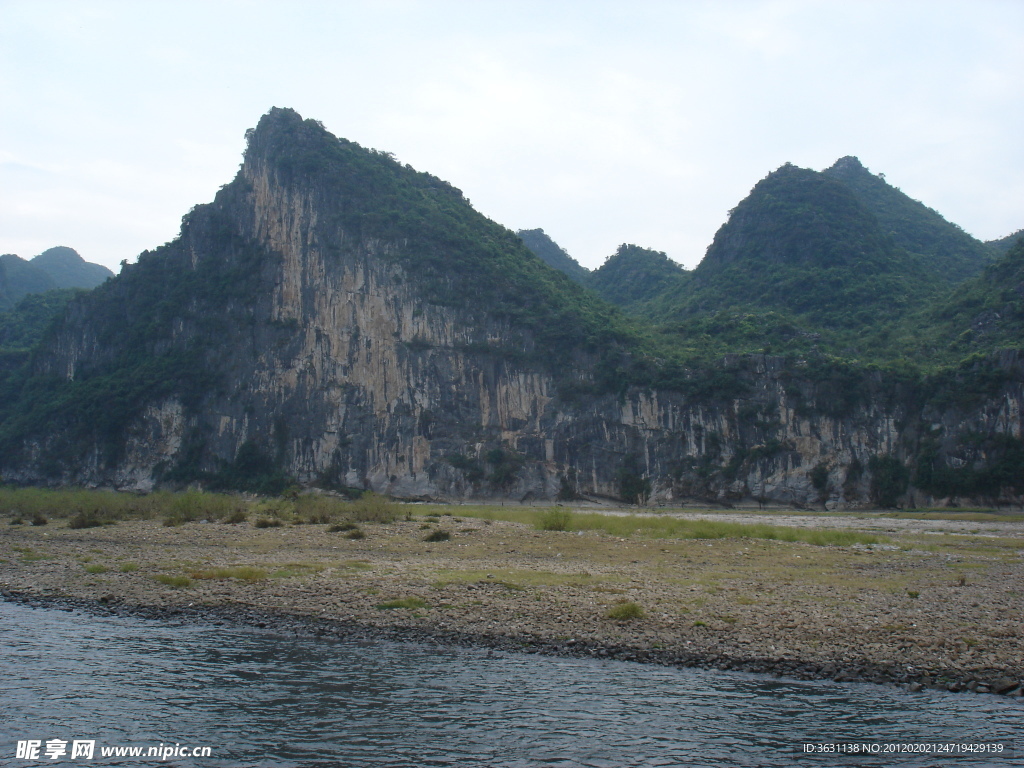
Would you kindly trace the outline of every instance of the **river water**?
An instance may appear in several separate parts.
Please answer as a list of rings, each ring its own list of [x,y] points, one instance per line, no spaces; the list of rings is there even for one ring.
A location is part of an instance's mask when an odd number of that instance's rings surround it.
[[[741,673],[673,669],[621,662],[553,658],[404,643],[329,641],[284,636],[267,631],[97,616],[0,602],[0,765],[166,765],[202,768],[248,768],[477,766],[491,768],[669,766],[1024,766],[1024,704],[999,697],[927,691],[913,694],[893,687],[829,682],[801,682]],[[958,741],[994,751],[964,755],[889,753],[895,743],[901,749],[937,749]],[[806,745],[856,744],[877,753],[805,753]],[[166,759],[100,755],[102,749],[152,748]],[[93,759],[72,756],[76,741],[93,742]],[[56,758],[47,757],[48,742],[55,742]]]

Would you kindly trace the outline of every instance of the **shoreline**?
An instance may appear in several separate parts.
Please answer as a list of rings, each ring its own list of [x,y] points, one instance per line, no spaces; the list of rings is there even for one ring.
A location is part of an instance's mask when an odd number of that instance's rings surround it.
[[[284,612],[270,612],[238,605],[169,607],[122,604],[118,601],[10,592],[0,588],[0,600],[36,609],[78,611],[97,616],[111,616],[157,621],[180,621],[195,625],[240,627],[321,640],[349,640],[375,642],[421,643],[544,656],[643,663],[682,669],[736,671],[808,681],[818,680],[899,686],[915,692],[926,689],[951,691],[947,685],[936,684],[930,676],[895,672],[891,669],[859,667],[837,671],[834,663],[819,664],[790,659],[711,657],[699,655],[679,655],[665,650],[587,642],[562,642],[533,637],[475,634],[401,625],[376,626],[333,618],[324,618]],[[981,689],[967,687],[967,679],[957,692],[1019,696],[1020,681],[1015,681],[1011,688],[1008,679],[990,673],[980,684]]]
[[[953,552],[818,546],[749,540],[625,539],[592,533],[538,532],[520,524],[444,518],[453,540],[437,544],[425,543],[417,521],[368,526],[365,540],[350,540],[316,525],[261,529],[213,523],[164,528],[154,521],[130,521],[106,528],[75,530],[57,526],[0,530],[0,597],[19,604],[141,618],[238,625],[317,637],[435,643],[525,653],[749,672],[798,679],[899,685],[914,691],[926,688],[1024,696],[1020,599],[1024,578],[1020,542],[1009,540],[1009,549],[967,557],[963,543]],[[645,617],[634,621],[611,621],[606,611],[628,599],[644,607]],[[188,586],[173,587],[155,580],[170,573],[192,573]],[[253,579],[237,578],[241,562],[262,570]],[[949,583],[948,575],[970,573],[968,584]],[[779,561],[788,557],[807,562],[780,570]],[[907,595],[895,591],[905,581],[921,588]],[[402,598],[411,602],[396,609],[383,606]]]

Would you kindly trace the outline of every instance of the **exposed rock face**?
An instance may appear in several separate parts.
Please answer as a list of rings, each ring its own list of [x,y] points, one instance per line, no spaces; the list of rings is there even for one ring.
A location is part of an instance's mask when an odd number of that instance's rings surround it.
[[[688,497],[724,500],[753,497],[799,504],[865,504],[872,499],[871,457],[915,458],[923,423],[935,426],[941,459],[964,449],[955,436],[964,432],[1021,436],[1022,362],[1012,355],[998,362],[1006,381],[964,411],[935,405],[876,376],[862,375],[845,404],[824,384],[763,355],[723,362],[728,386],[711,383],[698,395],[633,387],[611,394],[586,394],[595,377],[593,353],[574,352],[569,372],[501,352],[532,347],[531,333],[479,308],[433,302],[397,255],[410,247],[408,241],[371,238],[340,223],[334,212],[348,203],[335,188],[289,171],[267,153],[274,131],[303,125],[295,113],[275,109],[254,134],[238,179],[184,219],[181,238],[73,304],[55,340],[38,362],[37,373],[73,380],[123,357],[132,345],[116,333],[151,322],[160,331],[141,345],[151,352],[181,351],[181,367],[196,366],[212,376],[206,385],[150,387],[130,419],[69,448],[64,431],[33,435],[19,456],[2,459],[4,479],[150,488],[163,477],[185,482],[233,465],[272,466],[302,483],[367,488],[403,497],[440,498],[492,496],[546,499],[575,494],[672,500]],[[142,293],[163,279],[176,303],[161,314]],[[570,395],[565,381],[577,382],[585,394]]]

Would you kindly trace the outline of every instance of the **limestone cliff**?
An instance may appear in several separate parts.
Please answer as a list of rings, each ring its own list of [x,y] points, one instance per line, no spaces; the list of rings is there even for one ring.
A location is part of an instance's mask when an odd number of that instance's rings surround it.
[[[20,411],[3,422],[3,479],[141,488],[193,482],[250,488],[257,478],[287,477],[307,486],[368,488],[406,498],[500,497],[550,499],[581,495],[646,500],[757,498],[805,505],[931,502],[936,488],[963,496],[964,483],[914,488],[911,475],[923,467],[939,472],[976,471],[1013,456],[1021,437],[1022,360],[1014,354],[986,362],[987,388],[958,400],[946,397],[956,382],[908,382],[862,371],[835,370],[764,356],[728,358],[715,369],[668,378],[662,362],[636,352],[612,310],[531,255],[513,234],[482,218],[447,184],[332,136],[289,110],[273,110],[252,134],[240,173],[210,204],[195,208],[183,220],[181,236],[74,303],[18,389]],[[1014,502],[1024,490],[1016,480],[987,485],[973,495]]]

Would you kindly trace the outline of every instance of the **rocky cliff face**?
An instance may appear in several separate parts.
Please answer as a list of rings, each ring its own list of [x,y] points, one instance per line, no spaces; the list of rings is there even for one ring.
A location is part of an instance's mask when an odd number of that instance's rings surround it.
[[[415,237],[376,237],[352,215],[338,215],[356,205],[350,193],[275,156],[283,131],[300,143],[311,128],[293,113],[275,109],[253,134],[239,178],[185,218],[179,240],[149,255],[73,305],[58,332],[35,364],[35,377],[85,388],[111,371],[160,370],[118,405],[124,419],[55,412],[46,429],[31,430],[1,462],[4,479],[33,482],[66,482],[146,489],[154,484],[279,473],[309,485],[362,487],[406,498],[498,497],[544,499],[581,495],[647,500],[756,498],[807,505],[863,505],[879,494],[880,456],[892,466],[911,467],[926,440],[934,463],[963,467],[985,460],[985,440],[964,443],[963,434],[1021,436],[1022,362],[1013,355],[997,362],[993,387],[965,405],[944,403],[924,390],[869,374],[814,374],[765,355],[730,359],[689,392],[627,386],[603,393],[596,385],[599,350],[569,349],[557,365],[546,363],[534,331],[471,301],[442,301],[428,291],[411,255],[424,246]],[[896,474],[896,496],[903,502],[916,492]]]

